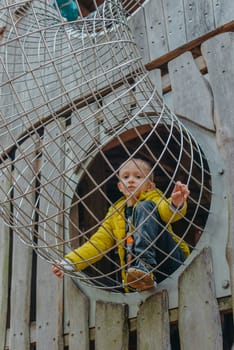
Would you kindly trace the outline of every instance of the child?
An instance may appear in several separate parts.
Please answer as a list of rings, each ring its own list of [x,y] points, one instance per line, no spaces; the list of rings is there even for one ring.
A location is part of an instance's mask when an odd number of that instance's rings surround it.
[[[62,269],[69,270],[73,269],[82,270],[101,259],[113,246],[117,246],[120,263],[122,269],[121,274],[126,288],[130,287],[140,291],[151,288],[155,285],[156,267],[159,263],[164,264],[165,271],[169,274],[176,270],[189,254],[189,249],[186,243],[180,240],[172,231],[171,224],[184,216],[186,212],[186,202],[189,192],[187,185],[177,182],[172,192],[171,198],[165,199],[162,192],[156,188],[153,179],[152,168],[149,162],[139,158],[134,158],[123,163],[120,168],[119,175],[118,189],[124,195],[109,210],[103,222],[94,235],[84,244],[65,256],[65,260],[61,262],[61,268],[57,266],[52,266],[52,271],[57,277],[62,278],[64,274]],[[131,242],[131,248],[126,255],[126,248],[123,243],[127,239],[129,241],[130,236],[133,240]],[[170,256],[169,262],[165,257],[169,254]]]

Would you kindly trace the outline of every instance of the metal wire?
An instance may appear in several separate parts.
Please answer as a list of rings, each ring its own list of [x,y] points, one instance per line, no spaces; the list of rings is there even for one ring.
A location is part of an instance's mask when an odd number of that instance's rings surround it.
[[[179,178],[190,187],[189,209],[179,228],[180,241],[186,240],[192,250],[195,246],[194,234],[198,231],[203,231],[209,212],[211,193],[209,167],[199,144],[181,122],[168,108],[153,86],[145,69],[128,25],[128,18],[137,7],[141,5],[141,1],[106,0],[99,6],[92,0],[96,10],[85,17],[81,15],[73,22],[64,21],[59,11],[49,0],[16,1],[2,0],[0,6],[0,27],[4,28],[0,43],[0,92],[1,108],[0,145],[1,216],[24,243],[32,247],[40,257],[54,264],[67,252],[86,241],[102,223],[106,210],[118,197],[117,191],[112,189],[116,185],[119,168],[122,161],[140,154],[152,161],[157,186],[163,188],[165,199],[169,197],[175,183]],[[116,277],[121,269],[114,253],[118,245],[126,243],[124,239],[115,243],[111,249],[105,252],[105,263],[91,264],[87,271],[68,273],[89,285],[104,289],[121,290],[123,282]],[[157,239],[151,243],[157,249]],[[170,258],[171,252],[162,262]],[[160,263],[156,270],[160,271]]]

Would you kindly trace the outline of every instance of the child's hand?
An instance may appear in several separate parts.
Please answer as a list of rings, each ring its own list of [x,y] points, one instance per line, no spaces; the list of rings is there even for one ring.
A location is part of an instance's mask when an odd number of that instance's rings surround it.
[[[59,269],[60,268],[54,265],[52,267],[52,273],[54,273],[58,278],[62,279],[64,277],[64,273],[63,271]]]
[[[75,269],[71,262],[67,259],[63,259],[59,261],[56,261],[57,265],[53,265],[52,267],[52,271],[58,278],[62,279],[64,276],[64,272],[63,270],[70,272],[75,271]]]
[[[179,181],[177,182],[176,182],[175,186],[172,192],[171,199],[172,197],[172,205],[177,208],[180,207],[182,207],[186,201],[188,196],[189,196],[190,192],[187,185],[183,184]]]

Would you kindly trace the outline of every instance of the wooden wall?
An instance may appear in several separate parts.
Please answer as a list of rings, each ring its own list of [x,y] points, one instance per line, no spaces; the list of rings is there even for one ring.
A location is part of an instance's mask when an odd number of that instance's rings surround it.
[[[177,310],[169,309],[168,294],[165,289],[161,289],[141,304],[136,318],[128,320],[128,308],[126,304],[100,301],[96,302],[96,328],[89,329],[89,307],[90,301],[84,293],[76,287],[70,278],[66,278],[64,282],[58,280],[51,274],[49,265],[35,255],[30,248],[23,245],[1,219],[0,252],[0,278],[2,282],[0,286],[0,349],[21,350],[33,349],[68,350],[85,350],[92,349],[101,350],[137,349],[133,340],[135,336],[138,350],[179,349],[171,346],[171,333],[173,323],[178,323],[180,349],[223,349],[222,324],[223,312],[231,312],[234,308],[233,293],[226,297],[217,299],[216,294],[212,248],[204,246],[180,276],[178,288],[179,301]],[[228,205],[228,241],[223,243],[222,255],[227,243],[227,256],[230,274],[230,287],[234,291],[234,224],[233,220],[234,204],[234,191],[232,186],[234,163],[234,124],[232,114],[234,110],[233,88],[234,74],[234,38],[233,29],[234,5],[232,0],[199,0],[195,1],[181,0],[151,0],[130,19],[130,24],[139,49],[153,81],[166,98],[168,93],[172,90],[174,111],[207,132],[212,132],[217,142],[217,154],[223,158],[225,173],[225,180]],[[11,186],[5,178],[1,178],[2,188]],[[48,126],[48,138],[51,131],[56,133],[56,126]],[[226,348],[231,349],[231,338]],[[224,289],[229,287],[227,279]],[[5,193],[0,193],[2,199]],[[29,173],[28,178],[33,175]]]
[[[232,0],[199,0],[195,1],[185,0],[177,0],[173,1],[167,0],[156,0],[152,1],[147,1],[142,9],[139,9],[130,20],[133,36],[140,50],[141,56],[146,64],[156,59],[161,58],[170,52],[171,53],[178,48],[199,39],[199,38],[212,32],[223,26],[227,26],[227,24],[233,21],[234,15],[234,10]]]

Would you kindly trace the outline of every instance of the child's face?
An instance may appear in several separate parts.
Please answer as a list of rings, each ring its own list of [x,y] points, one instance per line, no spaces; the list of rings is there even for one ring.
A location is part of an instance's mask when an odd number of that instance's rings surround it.
[[[144,161],[138,160],[130,160],[124,164],[121,168],[119,172],[119,177],[118,188],[123,194],[126,198],[131,198],[132,204],[136,202],[142,192],[146,192],[152,190],[154,186],[153,182],[146,178],[150,171],[149,167]]]

